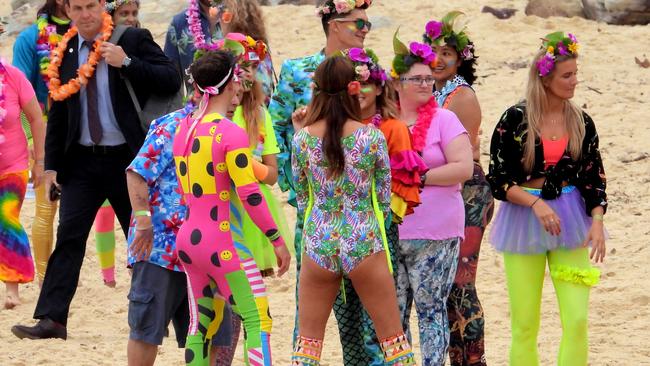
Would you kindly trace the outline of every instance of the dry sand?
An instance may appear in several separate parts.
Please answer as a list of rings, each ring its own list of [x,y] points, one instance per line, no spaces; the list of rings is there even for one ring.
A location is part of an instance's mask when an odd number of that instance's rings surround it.
[[[502,112],[521,97],[526,79],[526,69],[512,69],[508,64],[527,63],[538,46],[539,38],[547,33],[560,29],[574,32],[582,42],[580,66],[580,85],[575,99],[594,119],[598,127],[609,185],[608,189],[611,205],[606,221],[610,236],[606,263],[598,266],[602,271],[602,282],[592,291],[590,321],[590,365],[650,365],[650,352],[647,341],[650,337],[650,250],[647,245],[650,234],[649,204],[650,162],[648,143],[650,132],[648,125],[650,85],[650,70],[635,65],[634,56],[650,55],[650,26],[627,27],[607,25],[581,19],[527,17],[523,13],[525,1],[493,0],[490,6],[519,8],[520,12],[510,20],[499,20],[488,14],[481,14],[476,1],[426,2],[415,0],[380,0],[367,12],[379,23],[391,22],[372,31],[367,39],[367,46],[376,49],[385,66],[391,57],[391,37],[396,27],[401,26],[402,40],[418,40],[426,20],[441,16],[451,9],[460,9],[468,14],[470,32],[480,55],[479,79],[476,89],[484,114],[482,145],[484,164],[492,128]],[[0,310],[0,365],[126,365],[128,272],[120,265],[118,269],[116,289],[103,287],[92,238],[81,276],[83,284],[78,290],[71,309],[68,341],[20,341],[9,332],[10,326],[16,323],[30,323],[39,287],[33,283],[21,287],[22,305],[11,311]],[[486,350],[490,365],[506,365],[509,340],[509,313],[502,258],[487,243],[483,246],[477,285],[486,314]],[[285,58],[304,56],[318,51],[324,43],[324,36],[312,7],[279,6],[265,9],[277,69]],[[282,279],[270,279],[268,284],[274,318],[273,349],[276,365],[287,365],[290,357],[294,302],[294,271]],[[561,332],[555,296],[547,275],[542,306],[543,318],[539,338],[541,365],[554,364]],[[331,319],[328,326],[323,365],[342,365],[335,321]],[[160,350],[157,362],[161,365],[183,365],[183,354],[169,338]],[[168,19],[161,19],[159,24],[148,24],[162,44]],[[23,209],[23,222],[29,229],[34,208],[33,201],[27,201]],[[118,265],[126,262],[123,235],[118,232],[119,241],[117,255]],[[10,60],[11,42],[4,42],[1,53]],[[286,206],[287,217],[295,217],[294,210]],[[235,365],[243,364],[240,347]],[[2,4],[2,14],[7,14],[7,5]]]

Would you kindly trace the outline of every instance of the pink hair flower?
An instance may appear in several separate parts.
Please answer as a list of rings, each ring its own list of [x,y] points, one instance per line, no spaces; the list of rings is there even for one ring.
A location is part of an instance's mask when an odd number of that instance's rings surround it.
[[[409,47],[412,54],[422,59],[424,64],[429,64],[436,59],[436,55],[430,46],[426,44],[417,42],[412,42]]]
[[[557,45],[557,49],[559,54],[564,56],[569,54],[567,47],[565,46],[563,42],[559,42]]]
[[[370,58],[369,57],[363,49],[359,48],[351,48],[349,51],[349,56],[350,60],[358,62],[366,63],[370,62]]]
[[[435,21],[431,21],[426,24],[425,30],[428,37],[432,40],[434,40],[438,38],[442,33],[442,29],[443,25],[441,22]]]
[[[539,72],[539,75],[543,77],[548,75],[554,68],[554,64],[555,60],[553,59],[552,55],[546,54],[544,56],[537,61],[536,66]]]
[[[578,41],[576,37],[571,33],[569,33],[568,36],[570,40],[574,43],[578,43]]]
[[[467,61],[472,60],[474,56],[473,55],[472,53],[473,45],[468,44],[463,50],[461,53],[462,59]]]

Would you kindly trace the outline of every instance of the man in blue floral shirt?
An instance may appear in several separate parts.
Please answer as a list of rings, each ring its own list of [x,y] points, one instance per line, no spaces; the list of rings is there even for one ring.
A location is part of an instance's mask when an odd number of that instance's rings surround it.
[[[128,264],[133,270],[130,291],[128,295],[129,303],[128,317],[130,332],[127,354],[129,364],[154,365],[157,349],[166,333],[169,322],[173,323],[179,348],[184,348],[189,322],[189,312],[186,277],[177,255],[175,246],[177,233],[186,215],[186,211],[176,174],[172,151],[174,137],[179,122],[192,111],[187,108],[169,114],[152,122],[144,143],[137,156],[127,168],[127,181],[133,212],[128,238]],[[213,339],[213,347],[231,347],[231,313],[226,311],[217,335]],[[217,354],[218,348],[214,348],[212,354]]]
[[[285,60],[282,66],[279,81],[269,106],[277,141],[281,151],[278,155],[279,178],[278,183],[281,189],[289,193],[289,204],[297,208],[291,165],[291,146],[295,129],[300,128],[306,107],[312,99],[312,81],[315,70],[326,57],[349,48],[363,48],[365,38],[371,27],[365,9],[369,6],[367,1],[360,7],[338,13],[332,0],[326,0],[320,8],[321,23],[327,38],[325,48],[315,54],[301,58]],[[345,366],[368,365],[384,365],[383,353],[378,343],[372,323],[352,285],[350,279],[345,279],[345,298],[340,292],[334,306],[343,352]],[[298,332],[297,325],[298,284],[301,262],[302,232],[304,221],[304,212],[298,211],[295,233],[295,242],[297,268],[296,291],[296,321],[294,331],[294,342]]]

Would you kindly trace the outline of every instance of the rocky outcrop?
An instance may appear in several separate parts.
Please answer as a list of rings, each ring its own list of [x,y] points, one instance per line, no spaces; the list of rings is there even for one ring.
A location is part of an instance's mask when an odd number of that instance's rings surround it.
[[[525,15],[532,15],[547,18],[552,16],[565,17],[584,17],[582,5],[580,0],[529,0],[525,10]]]
[[[650,24],[650,0],[582,0],[585,16],[589,19],[606,22],[610,24],[627,25],[643,25]]]

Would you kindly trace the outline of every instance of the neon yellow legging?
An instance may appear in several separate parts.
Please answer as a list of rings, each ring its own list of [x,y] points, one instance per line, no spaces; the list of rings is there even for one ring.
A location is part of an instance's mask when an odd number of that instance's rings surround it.
[[[45,185],[43,183],[35,189],[35,211],[34,220],[32,226],[32,243],[38,279],[42,281],[45,275],[47,264],[53,248],[53,224],[58,205],[57,202],[51,203],[47,198],[45,190]],[[96,247],[104,282],[110,282],[115,280],[114,268],[115,258],[114,254],[115,246],[114,221],[114,212],[107,200],[99,210],[96,219]]]
[[[591,267],[588,254],[588,247],[574,250],[557,250],[542,254],[522,254],[504,253],[504,258],[510,302],[512,338],[510,357],[510,366],[539,366],[537,339],[540,322],[540,308],[545,269],[547,258],[558,302],[563,332],[558,358],[557,366],[586,366],[588,358],[588,336],[587,332],[588,314],[588,307],[590,288],[598,282],[600,274],[598,269]]]

